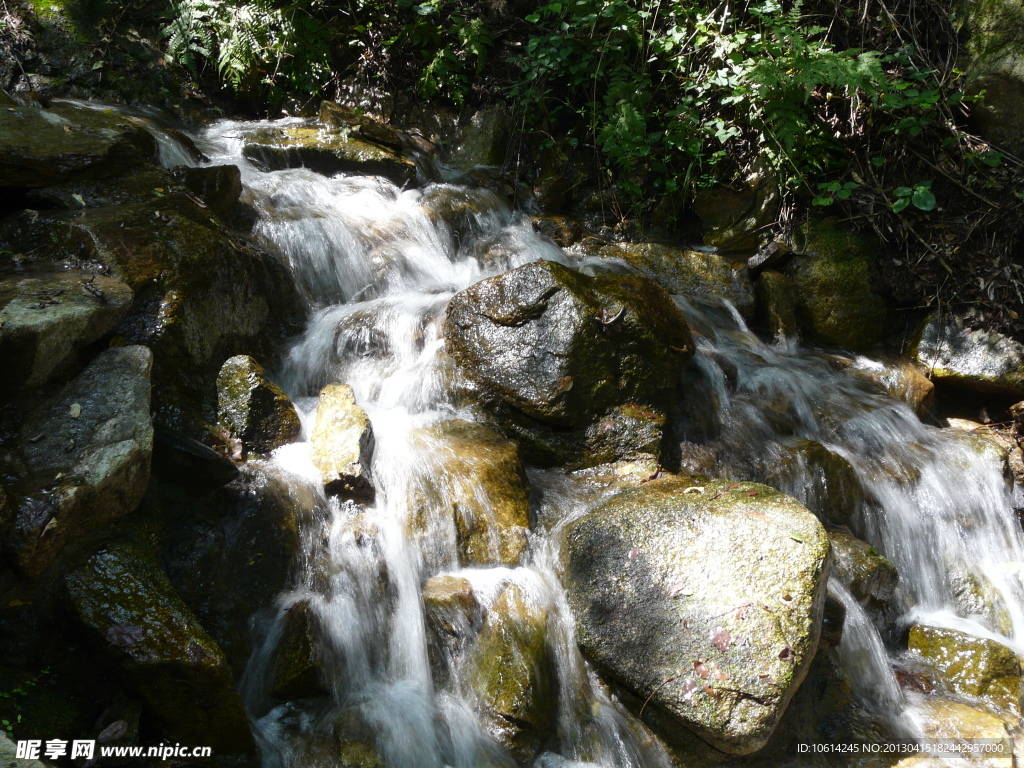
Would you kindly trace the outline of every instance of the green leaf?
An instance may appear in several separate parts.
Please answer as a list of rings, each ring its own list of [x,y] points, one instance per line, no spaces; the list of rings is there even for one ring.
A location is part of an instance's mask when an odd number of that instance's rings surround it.
[[[905,209],[910,203],[910,199],[906,197],[902,197],[897,199],[893,205],[892,210],[897,213]]]
[[[933,210],[936,204],[936,199],[934,195],[929,189],[922,187],[916,187],[912,197],[913,204],[919,209],[923,211],[929,211]]]

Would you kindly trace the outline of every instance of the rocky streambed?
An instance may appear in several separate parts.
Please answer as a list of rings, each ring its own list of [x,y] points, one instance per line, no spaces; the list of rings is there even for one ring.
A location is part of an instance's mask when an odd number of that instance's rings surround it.
[[[1017,515],[1024,469],[1014,427],[936,417],[935,392],[973,391],[994,409],[1024,397],[1024,351],[1011,340],[971,329],[956,316],[898,317],[872,286],[872,243],[832,221],[806,223],[790,254],[747,262],[744,254],[617,240],[585,218],[587,200],[553,172],[524,185],[501,173],[501,112],[476,115],[444,144],[327,103],[317,119],[184,127],[150,115],[71,101],[31,107],[11,102],[0,108],[0,184],[6,200],[0,227],[0,347],[4,352],[0,513],[0,694],[13,739],[94,739],[110,745],[176,743],[212,746],[214,763],[369,767],[835,765],[838,757],[800,750],[810,744],[903,745],[903,751],[843,755],[848,765],[919,765],[905,750],[930,739],[988,739],[1007,748],[985,764],[1009,766],[1021,725],[1024,538]],[[741,201],[719,201],[705,216],[725,232],[759,225]]]

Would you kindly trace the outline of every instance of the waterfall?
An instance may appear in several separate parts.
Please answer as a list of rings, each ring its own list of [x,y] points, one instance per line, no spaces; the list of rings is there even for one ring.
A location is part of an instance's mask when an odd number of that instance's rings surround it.
[[[486,277],[542,258],[593,272],[602,266],[559,248],[533,231],[530,221],[485,189],[440,183],[404,190],[381,178],[339,175],[330,178],[302,168],[264,172],[244,158],[243,137],[266,124],[220,121],[193,137],[209,163],[234,163],[242,168],[243,201],[256,212],[254,235],[289,264],[309,311],[304,331],[289,344],[277,377],[300,408],[307,438],[318,391],[329,382],[348,382],[371,419],[377,440],[372,469],[377,498],[369,507],[322,497],[322,528],[310,536],[305,570],[292,593],[284,595],[245,676],[246,695],[267,766],[331,765],[349,727],[370,739],[387,765],[405,768],[512,766],[517,763],[493,738],[479,716],[463,660],[452,656],[446,680],[433,679],[421,586],[430,577],[446,574],[467,580],[485,612],[511,584],[530,613],[541,616],[553,666],[550,683],[555,701],[553,743],[535,764],[540,767],[669,768],[669,756],[601,681],[579,653],[558,570],[561,530],[597,503],[601,492],[583,490],[560,470],[530,471],[533,524],[527,554],[519,567],[461,567],[451,520],[428,520],[424,535],[410,536],[410,497],[432,492],[449,505],[474,492],[472,476],[451,484],[437,482],[436,460],[443,446],[422,438],[431,426],[448,419],[477,420],[464,395],[466,387],[446,355],[439,328],[447,301],[456,292]],[[696,332],[698,352],[686,376],[689,390],[682,446],[684,468],[693,447],[714,456],[716,473],[725,479],[765,481],[825,515],[836,494],[819,468],[793,449],[808,440],[847,463],[860,493],[842,513],[849,528],[891,560],[901,576],[892,607],[898,625],[922,620],[1024,648],[1024,593],[1019,575],[1024,543],[997,457],[975,438],[924,425],[907,406],[869,385],[857,370],[865,361],[757,339],[731,305],[676,299]],[[846,628],[836,656],[851,677],[854,697],[898,738],[920,738],[893,671],[893,655],[874,620],[845,586],[834,579],[830,591],[846,608]],[[332,680],[329,701],[276,703],[267,696],[266,666],[280,640],[283,617],[298,603],[307,604],[319,627],[322,661]],[[276,451],[274,461],[300,481],[317,485],[306,441]]]

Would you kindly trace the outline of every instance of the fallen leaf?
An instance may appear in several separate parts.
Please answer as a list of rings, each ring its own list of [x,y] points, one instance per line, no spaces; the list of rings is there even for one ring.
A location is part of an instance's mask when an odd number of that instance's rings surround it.
[[[683,493],[686,494],[700,494],[704,492],[704,487],[698,486],[692,486],[686,488]]]
[[[757,496],[760,492],[756,490],[751,490],[746,492],[746,496],[751,497]]]
[[[792,595],[786,594],[780,597],[780,601],[789,609],[793,609],[795,605],[795,601]]]
[[[40,539],[44,536],[50,531],[57,528],[59,526],[59,522],[56,517],[49,519],[49,521],[43,529],[40,534]]]
[[[706,694],[712,697],[717,697],[718,695],[717,691],[716,691],[707,683],[703,683],[703,689]]]
[[[737,607],[735,615],[736,620],[744,620],[751,603],[747,603]]]
[[[780,652],[778,656],[779,659],[785,661],[793,661],[795,658],[795,651],[791,646],[787,644]]]
[[[708,679],[710,672],[704,663],[700,661],[694,661],[693,664],[694,672],[700,677],[704,679]]]
[[[628,556],[630,560],[636,559],[639,554],[639,549],[635,547],[629,551]]]
[[[15,607],[31,605],[33,601],[23,601],[19,599],[13,599],[8,602],[8,607]]]
[[[726,681],[730,679],[729,675],[720,669],[716,668],[713,674],[715,680],[722,682]]]
[[[754,511],[746,511],[745,514],[749,517],[765,520],[769,520],[769,517],[763,513]]]
[[[71,418],[77,419],[81,416],[82,408],[79,403],[73,403],[70,408],[70,414]]]
[[[806,543],[807,539],[800,534],[791,531],[788,535],[792,539],[801,543]]]
[[[675,598],[681,595],[690,596],[693,594],[692,590],[687,590],[685,583],[680,582],[671,586],[668,591],[668,598]]]
[[[124,736],[128,730],[128,724],[123,720],[116,720],[101,731],[95,740],[101,743],[105,743],[118,740]]]
[[[728,651],[732,643],[732,640],[729,632],[724,627],[716,627],[711,634],[711,638],[712,644],[722,652]]]
[[[142,627],[136,625],[124,624],[112,625],[107,629],[106,636],[107,641],[112,645],[123,647],[130,645],[138,641],[142,638],[144,631]]]
[[[734,490],[739,488],[740,487],[740,483],[729,483],[731,484],[727,485],[727,490]]]
[[[695,691],[699,688],[699,684],[695,681],[691,679],[686,679],[681,683],[679,691],[681,696],[686,699],[690,698]]]

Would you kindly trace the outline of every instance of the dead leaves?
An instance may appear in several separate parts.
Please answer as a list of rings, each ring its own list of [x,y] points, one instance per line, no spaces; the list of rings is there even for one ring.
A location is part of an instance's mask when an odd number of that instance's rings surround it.
[[[732,643],[732,639],[730,633],[724,628],[720,626],[714,629],[711,634],[711,642],[717,649],[723,652],[728,651]]]

